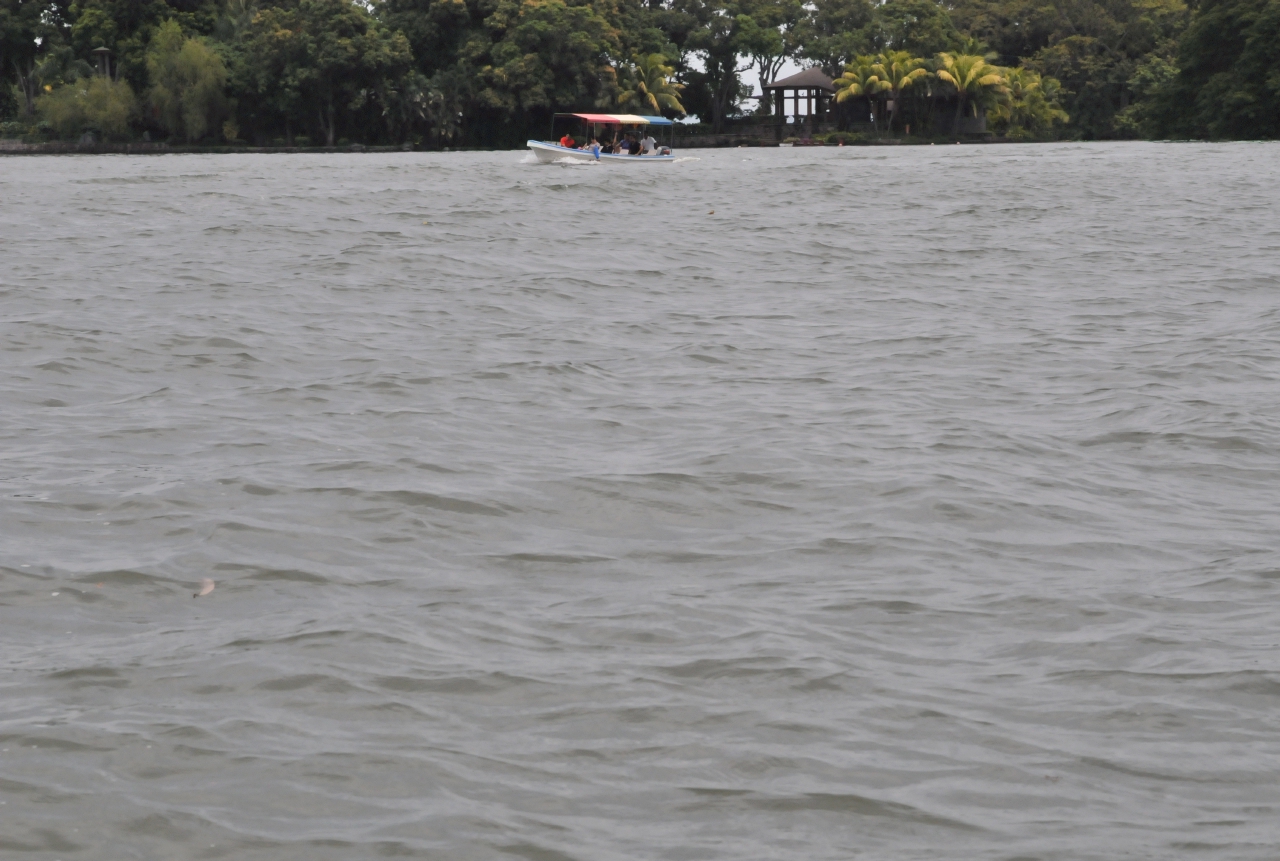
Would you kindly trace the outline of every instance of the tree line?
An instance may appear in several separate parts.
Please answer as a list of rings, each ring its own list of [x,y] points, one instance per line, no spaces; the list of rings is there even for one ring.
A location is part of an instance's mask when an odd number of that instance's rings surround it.
[[[107,139],[152,139],[194,143],[317,144],[511,145],[544,134],[553,111],[641,109],[670,116],[693,115],[717,130],[749,111],[769,112],[771,105],[751,103],[747,75],[771,82],[788,61],[822,69],[838,83],[837,105],[861,104],[884,132],[953,134],[964,117],[983,117],[995,132],[1029,138],[1274,138],[1280,131],[1280,0],[956,0],[328,0],[0,0],[0,133],[73,139],[88,130]]]
[[[934,59],[915,57],[908,51],[889,51],[874,56],[861,54],[845,65],[843,74],[834,80],[837,106],[851,100],[862,100],[873,128],[879,132],[879,118],[884,116],[886,129],[891,132],[922,130],[960,135],[962,119],[982,119],[984,126],[1004,137],[1015,139],[1049,139],[1057,137],[1070,118],[1059,103],[1063,95],[1060,82],[1023,67],[1005,68],[993,64],[996,53],[968,54],[961,52],[940,52]],[[938,116],[940,105],[951,109],[951,116]],[[982,44],[969,40],[966,49],[979,50]]]

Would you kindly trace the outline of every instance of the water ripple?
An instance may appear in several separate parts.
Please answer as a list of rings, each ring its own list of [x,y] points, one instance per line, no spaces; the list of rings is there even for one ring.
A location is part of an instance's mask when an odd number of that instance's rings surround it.
[[[1280,538],[1276,229],[1265,227],[1280,190],[1280,150],[1273,145],[1066,144],[1041,146],[722,150],[648,170],[528,165],[519,153],[0,159],[4,378],[0,431],[1,852],[47,858],[345,859],[371,857],[581,859],[1269,858],[1275,855]]]

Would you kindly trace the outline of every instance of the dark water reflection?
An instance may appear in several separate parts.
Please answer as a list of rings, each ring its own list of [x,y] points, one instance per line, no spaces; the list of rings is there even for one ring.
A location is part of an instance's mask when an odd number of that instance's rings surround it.
[[[1280,555],[1279,147],[1129,144],[700,152],[696,161],[621,169],[526,165],[518,153],[369,156],[9,158],[0,161],[4,376],[0,484],[0,854],[24,858],[449,859],[1274,858],[1278,850]]]

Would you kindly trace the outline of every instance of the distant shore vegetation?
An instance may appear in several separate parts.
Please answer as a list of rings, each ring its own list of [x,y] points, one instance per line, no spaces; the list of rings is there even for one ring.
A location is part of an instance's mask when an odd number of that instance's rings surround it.
[[[747,78],[771,82],[787,64],[819,68],[836,82],[829,127],[854,130],[869,123],[874,136],[953,137],[971,120],[1000,137],[1029,140],[1154,138],[1253,139],[1280,138],[1280,0],[808,0],[118,0],[0,0],[0,137],[39,140],[163,141],[210,145],[321,145],[508,146],[546,134],[554,111],[627,111],[698,118],[707,131],[720,132],[767,120],[774,106],[751,91]]]

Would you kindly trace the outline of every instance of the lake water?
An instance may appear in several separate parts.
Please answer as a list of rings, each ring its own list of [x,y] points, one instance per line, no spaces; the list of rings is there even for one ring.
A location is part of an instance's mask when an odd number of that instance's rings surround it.
[[[527,165],[523,153],[5,158],[0,161],[0,856],[18,859],[573,859],[1275,859],[1280,846],[1280,145],[1070,144],[694,151],[673,166]]]

